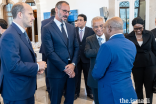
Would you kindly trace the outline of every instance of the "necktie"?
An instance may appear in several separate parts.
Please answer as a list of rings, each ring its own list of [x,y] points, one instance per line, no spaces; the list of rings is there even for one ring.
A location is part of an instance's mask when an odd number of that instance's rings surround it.
[[[67,42],[67,38],[68,40],[67,35],[65,31],[63,26],[64,24],[62,22],[61,27],[62,33],[64,40],[65,38],[66,44]]]
[[[26,39],[29,44],[30,44],[30,42],[29,38],[26,31],[25,33],[24,31],[25,37]]]
[[[99,45],[101,46],[102,42],[101,43],[102,39],[103,38],[98,38]]]
[[[80,30],[80,35],[79,33],[80,41],[82,41],[82,38],[83,30]]]

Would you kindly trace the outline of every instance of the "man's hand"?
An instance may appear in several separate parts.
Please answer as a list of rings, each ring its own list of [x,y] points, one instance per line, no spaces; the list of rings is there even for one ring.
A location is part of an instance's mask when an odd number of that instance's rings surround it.
[[[41,74],[44,72],[45,68],[47,68],[47,66],[46,62],[42,61],[41,62],[37,62],[39,66],[39,70],[38,73]]]
[[[65,70],[63,70],[67,73],[65,74],[68,74],[70,78],[74,78],[75,77],[75,73],[74,70],[75,66],[72,64],[67,64],[69,65],[65,66]]]

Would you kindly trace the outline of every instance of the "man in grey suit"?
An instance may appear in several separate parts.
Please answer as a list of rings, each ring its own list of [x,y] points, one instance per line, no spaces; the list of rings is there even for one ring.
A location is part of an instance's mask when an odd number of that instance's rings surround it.
[[[95,33],[94,35],[87,37],[86,41],[85,52],[86,57],[90,59],[90,67],[88,75],[88,79],[87,83],[89,87],[91,87],[94,99],[95,104],[99,104],[98,97],[98,82],[95,80],[93,78],[91,73],[94,67],[97,54],[99,49],[101,45],[102,44],[106,41],[105,36],[103,32],[103,28],[104,22],[105,22],[103,17],[97,16],[98,17],[94,17],[92,20],[92,26],[93,30]]]

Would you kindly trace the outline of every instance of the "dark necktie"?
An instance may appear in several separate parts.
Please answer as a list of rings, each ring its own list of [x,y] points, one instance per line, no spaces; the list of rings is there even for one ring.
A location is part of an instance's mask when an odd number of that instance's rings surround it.
[[[26,39],[29,44],[30,44],[30,42],[29,38],[26,31],[25,33],[24,31],[25,37]]]
[[[62,22],[61,27],[62,33],[64,40],[65,38],[66,44],[68,40],[67,35],[64,29],[64,25],[63,27],[64,24]]]

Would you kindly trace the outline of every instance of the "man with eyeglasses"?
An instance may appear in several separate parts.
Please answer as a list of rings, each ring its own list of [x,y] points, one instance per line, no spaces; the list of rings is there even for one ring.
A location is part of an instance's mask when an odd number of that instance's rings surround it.
[[[51,104],[60,104],[61,102],[61,100],[64,89],[65,87],[65,99],[64,104],[73,104],[74,100],[75,86],[75,72],[74,70],[77,63],[78,54],[79,50],[79,45],[76,36],[76,34],[74,26],[68,23],[66,23],[66,21],[70,13],[70,8],[69,4],[65,1],[60,1],[56,4],[55,9],[56,14],[54,20],[50,22],[50,23],[43,27],[42,32],[42,42],[43,48],[45,52],[45,54],[47,58],[47,76],[49,80],[50,86],[50,95]]]

